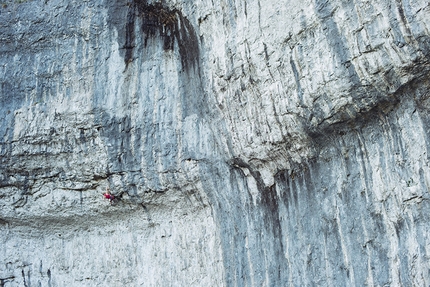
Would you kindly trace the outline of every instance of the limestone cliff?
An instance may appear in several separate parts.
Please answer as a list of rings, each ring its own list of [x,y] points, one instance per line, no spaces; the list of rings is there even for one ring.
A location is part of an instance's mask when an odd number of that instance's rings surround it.
[[[38,0],[28,1],[4,0],[0,5],[0,286],[398,286],[430,286],[430,137],[430,6],[427,0],[306,0],[300,1],[210,0],[94,0],[88,1]],[[117,199],[111,204],[101,196],[108,189]]]

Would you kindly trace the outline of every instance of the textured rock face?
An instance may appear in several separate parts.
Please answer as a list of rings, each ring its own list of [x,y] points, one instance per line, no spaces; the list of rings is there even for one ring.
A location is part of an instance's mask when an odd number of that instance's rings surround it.
[[[9,1],[0,7],[0,286],[410,286],[429,286],[430,227],[429,112],[430,7],[427,1],[253,1],[46,1]],[[111,205],[101,197],[107,188],[119,199]]]

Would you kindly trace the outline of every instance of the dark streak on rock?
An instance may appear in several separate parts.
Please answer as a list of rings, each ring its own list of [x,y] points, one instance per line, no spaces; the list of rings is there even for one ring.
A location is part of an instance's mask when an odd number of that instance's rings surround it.
[[[197,66],[199,57],[199,50],[197,37],[194,29],[190,22],[185,18],[179,10],[175,9],[170,9],[164,6],[160,3],[149,4],[142,0],[134,0],[130,5],[127,17],[126,30],[126,39],[124,48],[126,49],[124,60],[127,66],[133,59],[133,52],[136,45],[136,35],[135,26],[136,18],[140,19],[141,26],[141,30],[144,34],[144,47],[148,46],[148,40],[151,38],[161,37],[163,40],[163,47],[165,51],[174,50],[176,41],[181,59],[182,68],[186,70]]]
[[[271,231],[278,247],[274,249],[277,254],[276,259],[274,258],[277,262],[277,266],[282,267],[282,269],[286,269],[286,263],[283,259],[284,250],[285,252],[282,236],[282,228],[279,216],[279,205],[278,203],[279,199],[277,195],[276,186],[274,185],[267,188],[265,192],[261,194],[261,202],[266,212],[264,214],[264,222],[265,226]],[[282,281],[280,271],[275,274],[273,274],[278,282]]]
[[[403,218],[399,218],[401,219],[398,219],[398,221],[394,223],[395,230],[397,235],[397,238],[400,238],[401,236],[401,231],[403,230],[405,223]]]
[[[404,26],[404,27],[406,31],[409,35],[406,36],[411,36],[412,34],[412,33],[409,27],[408,22],[406,18],[404,10],[402,5],[401,0],[396,0],[396,5],[400,18],[400,20]]]
[[[23,272],[21,272],[22,274],[24,287],[29,287],[27,284],[25,276],[24,269],[20,270]]]
[[[336,8],[331,5],[329,1],[325,0],[315,0],[316,14],[320,19],[322,26],[327,32],[327,39],[329,43],[341,64],[344,68],[348,74],[348,78],[352,86],[359,86],[361,85],[359,77],[354,66],[351,62],[351,57],[347,42],[345,38],[339,29],[337,24],[332,16],[336,9]]]
[[[266,187],[259,171],[255,171],[251,166],[242,159],[237,157],[232,159],[231,164],[232,165],[236,167],[248,169],[250,173],[255,180],[257,184],[257,187],[260,192],[264,193],[268,187]]]
[[[51,277],[51,272],[49,268],[47,272],[48,278],[48,287],[51,287],[52,286],[51,282],[52,278]]]
[[[297,95],[300,101],[300,104],[303,104],[303,93],[302,88],[300,82],[300,77],[296,66],[294,62],[292,56],[290,59],[290,64],[292,68],[296,84],[297,90]]]

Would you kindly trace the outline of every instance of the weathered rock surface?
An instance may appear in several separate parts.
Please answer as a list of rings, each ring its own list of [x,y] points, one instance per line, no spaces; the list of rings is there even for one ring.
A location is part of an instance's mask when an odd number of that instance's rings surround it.
[[[430,91],[430,5],[426,0],[281,1],[128,1],[124,0],[64,1],[8,1],[2,3],[0,10],[0,286],[422,286],[430,286],[430,170],[429,165]],[[107,188],[120,199],[110,205],[101,195]]]

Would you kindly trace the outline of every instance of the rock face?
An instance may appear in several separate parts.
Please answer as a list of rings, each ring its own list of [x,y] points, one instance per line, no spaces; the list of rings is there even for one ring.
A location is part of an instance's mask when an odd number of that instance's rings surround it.
[[[143,0],[41,1],[5,1],[0,10],[0,286],[394,286],[430,286],[430,141],[430,4],[424,0],[341,1],[311,0],[164,1],[152,2]],[[107,188],[117,199],[111,204],[102,197]]]

